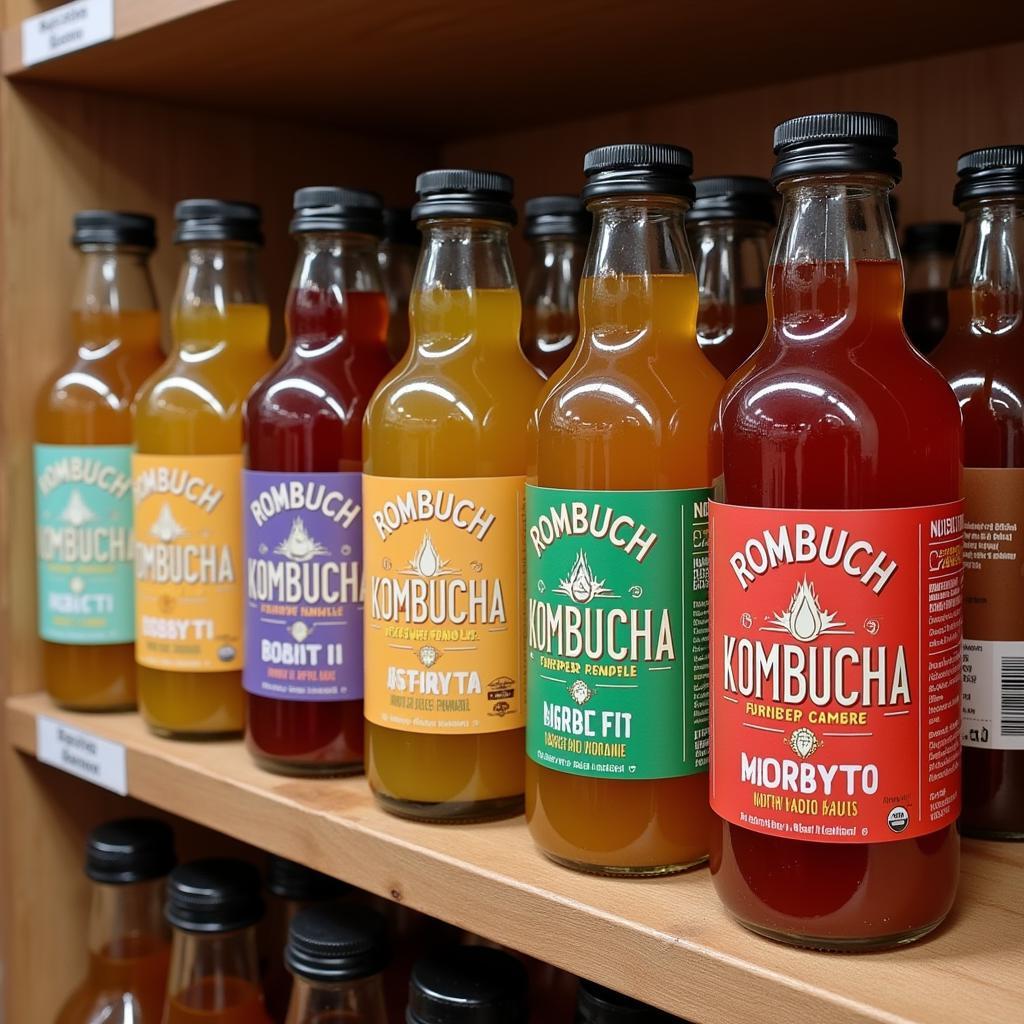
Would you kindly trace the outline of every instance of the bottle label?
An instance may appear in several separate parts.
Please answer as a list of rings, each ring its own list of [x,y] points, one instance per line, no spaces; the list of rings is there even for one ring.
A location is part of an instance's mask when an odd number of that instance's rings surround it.
[[[50,642],[78,645],[130,644],[134,638],[132,554],[131,446],[114,445],[80,446],[36,444],[34,450],[39,636]]]
[[[964,472],[965,513],[964,548],[963,741],[965,746],[1005,750],[1024,750],[1024,468],[967,468]]]
[[[241,455],[152,455],[135,453],[132,459],[135,510],[136,662],[147,667],[171,671],[212,672],[240,670],[243,662],[242,645],[243,591],[241,548]]]
[[[243,471],[243,514],[246,567],[245,665],[242,684],[249,693],[285,700],[308,701],[334,701],[360,699],[363,691],[362,623],[363,609],[362,565],[361,472],[299,473]]]
[[[527,488],[527,614],[528,690],[527,753],[536,763],[560,772],[592,778],[656,779],[678,777],[708,769],[708,516],[709,488],[641,491],[583,491],[531,486]]]
[[[963,502],[878,510],[807,511],[711,505],[711,803],[720,818],[759,833],[824,843],[870,843],[919,837],[955,823],[960,807],[960,712],[963,587]]]
[[[414,479],[363,475],[363,489],[366,590],[365,645],[365,718],[370,722],[401,731],[434,734],[481,734],[524,727],[523,600],[524,580],[523,527],[524,476]]]

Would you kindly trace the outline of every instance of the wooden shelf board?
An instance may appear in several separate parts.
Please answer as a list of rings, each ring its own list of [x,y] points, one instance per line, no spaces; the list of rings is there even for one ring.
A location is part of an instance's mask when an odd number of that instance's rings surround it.
[[[686,1017],[728,1024],[774,1020],[951,1024],[965,1020],[1003,1022],[1022,1019],[1020,980],[1024,975],[1024,845],[966,842],[960,897],[948,926],[930,939],[902,950],[859,957],[838,957],[789,949],[754,937],[725,917],[705,869],[671,879],[629,882],[574,874],[551,864],[534,850],[522,819],[467,827],[426,826],[393,818],[377,808],[362,777],[343,780],[294,780],[269,775],[254,767],[240,742],[180,743],[151,736],[136,715],[86,715],[57,711],[42,693],[7,699],[8,742],[25,754],[35,754],[37,715],[44,714],[126,746],[129,795],[176,815],[293,859]]]
[[[778,8],[753,0],[735,0],[725,13],[719,5],[659,0],[563,0],[555,5],[534,0],[497,0],[487,5],[461,0],[435,5],[403,0],[117,0],[114,40],[30,67],[22,63],[19,24],[8,26],[2,37],[3,69],[10,77],[202,104],[205,108],[246,109],[341,121],[348,127],[449,139],[612,111],[992,44],[1024,37],[1018,0],[991,0],[982,19],[936,14],[931,0],[861,0],[854,17],[844,5],[818,5],[812,17],[781,16]]]

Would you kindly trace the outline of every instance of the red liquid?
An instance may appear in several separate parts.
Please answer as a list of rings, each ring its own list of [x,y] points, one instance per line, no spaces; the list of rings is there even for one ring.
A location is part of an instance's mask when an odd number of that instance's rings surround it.
[[[279,363],[248,397],[246,415],[249,467],[256,470],[311,473],[362,470],[362,418],[369,398],[390,367],[385,345],[388,317],[386,296],[379,292],[341,292],[305,288],[291,292],[286,315],[290,345]],[[362,768],[363,753],[363,701],[293,702],[248,693],[247,745],[252,755],[267,768],[303,774],[329,773]]]
[[[750,356],[764,338],[767,322],[767,312],[763,295],[759,295],[756,303],[748,303],[734,306],[702,301],[699,308],[697,327],[698,342],[703,353],[721,374],[727,378]]]
[[[965,466],[985,468],[1023,468],[1024,460],[1024,309],[1012,293],[957,289],[949,292],[950,332],[933,353],[933,363],[948,380],[961,405],[964,423]],[[1000,750],[965,746],[963,750],[963,807],[960,826],[965,833],[992,837],[1024,835],[1024,750]],[[1024,609],[1018,609],[1016,635],[1024,634]],[[972,321],[985,325],[986,333],[972,331]]]
[[[233,977],[215,976],[205,978],[176,994],[169,1000],[163,1024],[273,1024],[265,1010],[259,988],[249,982]]]
[[[725,486],[719,500],[744,506],[821,509],[908,507],[956,500],[960,495],[961,433],[956,403],[945,382],[908,344],[900,325],[902,278],[899,263],[861,260],[852,264],[808,263],[770,268],[774,322],[743,377],[727,391],[720,418]],[[724,822],[713,833],[710,866],[719,896],[734,915],[754,930],[801,939],[807,944],[844,949],[907,940],[937,924],[952,906],[959,868],[959,839],[953,826],[916,839],[869,844],[829,844],[778,838]]]
[[[947,293],[942,290],[908,292],[904,303],[903,318],[904,327],[909,338],[920,353],[929,354],[944,336],[947,326]]]

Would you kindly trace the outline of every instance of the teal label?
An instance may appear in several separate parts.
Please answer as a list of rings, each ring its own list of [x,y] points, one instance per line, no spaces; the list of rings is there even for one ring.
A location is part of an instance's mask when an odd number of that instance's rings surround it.
[[[64,644],[112,644],[133,642],[134,630],[131,445],[78,446],[37,444],[34,449],[39,634],[43,639]]]
[[[527,486],[528,699],[527,704],[527,752],[536,763],[561,772],[593,778],[660,779],[705,772],[708,761],[708,509],[711,488],[650,491],[579,491]]]

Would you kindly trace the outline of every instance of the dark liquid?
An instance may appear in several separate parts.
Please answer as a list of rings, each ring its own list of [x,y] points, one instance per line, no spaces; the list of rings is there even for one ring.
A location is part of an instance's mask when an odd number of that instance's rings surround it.
[[[290,295],[287,318],[292,346],[272,373],[258,385],[247,402],[248,466],[256,470],[306,473],[362,470],[362,419],[368,399],[391,366],[386,352],[387,302],[382,292],[347,292],[338,297],[318,289],[305,289]],[[363,756],[363,704],[362,700],[310,702],[283,700],[248,693],[247,748],[265,767],[298,774],[334,773],[361,768]]]
[[[216,976],[205,978],[174,995],[169,1001],[163,1024],[270,1024],[259,988],[250,982],[233,977]]]
[[[767,322],[767,313],[763,296],[759,296],[758,301],[734,306],[702,302],[698,312],[697,335],[702,352],[726,379],[751,355],[764,338]]]
[[[960,403],[963,416],[966,466],[985,468],[1024,468],[1024,308],[1005,293],[997,295],[957,288],[949,293],[951,331],[934,353],[934,363],[948,380]],[[961,828],[965,833],[988,837],[1024,837],[1024,750],[999,750],[965,746],[963,750],[964,789]],[[1014,619],[1011,637],[1024,637],[1024,606],[1014,610],[1000,609],[1001,620]],[[971,330],[975,318],[988,329],[984,333]],[[971,593],[968,579],[967,596]]]
[[[901,266],[895,262],[859,261],[852,265],[816,263],[772,267],[774,321],[748,372],[725,396],[720,423],[724,460],[724,501],[743,506],[818,509],[909,507],[956,500],[960,493],[960,419],[946,383],[908,346],[900,328]],[[940,922],[953,904],[959,868],[959,838],[952,826],[919,838],[872,844],[830,844],[778,838],[724,822],[714,833],[710,864],[718,894],[732,914],[754,930],[821,948],[854,949],[912,940]]]
[[[907,334],[917,350],[923,354],[929,354],[946,334],[948,318],[946,291],[941,290],[907,292],[903,312],[903,323]]]
[[[548,379],[562,364],[572,351],[579,333],[578,315],[563,310],[553,309],[539,312],[529,305],[524,305],[521,337],[524,356]]]

